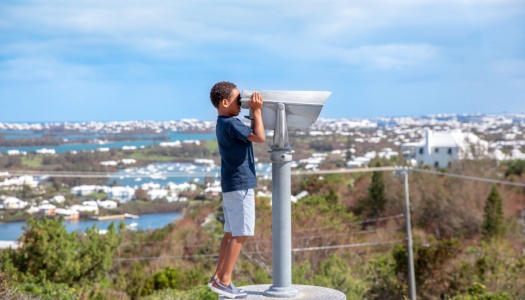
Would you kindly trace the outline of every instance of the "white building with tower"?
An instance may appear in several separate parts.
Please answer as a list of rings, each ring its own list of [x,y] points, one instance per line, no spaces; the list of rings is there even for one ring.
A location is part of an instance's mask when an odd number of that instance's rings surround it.
[[[444,168],[449,167],[455,161],[465,159],[475,159],[488,156],[489,143],[481,139],[474,134],[469,132],[465,133],[460,130],[455,130],[444,132],[437,132],[427,129],[425,134],[425,138],[418,142],[410,143],[405,143],[401,145],[401,150],[405,158],[415,160],[416,165],[427,165],[440,168]]]

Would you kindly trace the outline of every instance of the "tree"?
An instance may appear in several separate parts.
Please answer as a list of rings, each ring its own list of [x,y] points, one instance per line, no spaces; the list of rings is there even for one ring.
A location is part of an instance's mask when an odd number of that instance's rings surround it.
[[[508,163],[508,167],[505,173],[506,178],[507,177],[510,175],[516,175],[521,177],[522,174],[525,173],[525,160],[514,160]]]
[[[135,197],[139,200],[147,201],[151,201],[151,199],[148,195],[146,191],[140,188],[135,190]]]
[[[339,204],[338,203],[338,197],[335,193],[332,187],[331,189],[330,187],[329,194],[325,196],[327,202],[331,205]]]
[[[384,185],[383,178],[383,172],[373,172],[372,181],[369,187],[369,196],[365,210],[366,209],[368,212],[368,218],[374,218],[378,216],[384,212],[386,203],[386,198]],[[376,163],[376,167],[381,167],[381,163],[379,161]]]
[[[493,185],[492,189],[485,203],[484,214],[484,221],[482,227],[482,233],[484,237],[489,237],[496,236],[500,235],[503,231],[503,220],[502,203],[502,199],[496,186],[497,185]]]
[[[113,255],[121,241],[122,236],[117,234],[116,229],[112,222],[105,235],[100,235],[97,227],[88,228],[85,236],[80,235],[76,232],[68,233],[61,220],[43,218],[41,220],[29,219],[23,235],[20,239],[22,247],[15,249],[6,249],[1,260],[0,268],[20,282],[47,283],[63,283],[72,286],[92,285],[104,279],[112,265]],[[122,232],[124,226],[122,222],[119,226]]]

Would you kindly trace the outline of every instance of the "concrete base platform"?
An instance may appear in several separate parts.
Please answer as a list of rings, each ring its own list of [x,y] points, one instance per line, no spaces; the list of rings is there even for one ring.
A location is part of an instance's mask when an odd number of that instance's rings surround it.
[[[291,298],[280,298],[283,299],[289,299],[293,300],[297,299],[304,300],[346,300],[346,295],[339,291],[332,289],[322,287],[303,285],[293,285],[299,292],[298,296]],[[254,285],[239,287],[245,290],[249,295],[243,299],[250,300],[261,300],[280,299],[276,298],[266,297],[262,294],[271,286],[267,284],[268,285]],[[219,296],[218,300],[226,300],[230,299],[230,298]]]

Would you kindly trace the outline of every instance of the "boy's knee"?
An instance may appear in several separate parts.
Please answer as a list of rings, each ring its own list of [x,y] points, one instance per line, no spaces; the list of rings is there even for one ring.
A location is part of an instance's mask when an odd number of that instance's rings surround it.
[[[242,242],[247,241],[245,240],[249,237],[247,236],[234,236],[236,237],[232,237],[235,238],[237,241]]]

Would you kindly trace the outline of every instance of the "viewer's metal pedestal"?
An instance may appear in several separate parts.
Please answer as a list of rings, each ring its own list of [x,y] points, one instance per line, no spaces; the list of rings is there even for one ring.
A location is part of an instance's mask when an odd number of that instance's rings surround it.
[[[292,285],[292,277],[291,212],[291,170],[292,152],[290,147],[280,149],[275,149],[270,152],[272,164],[272,224],[273,284],[264,293],[265,296],[277,298],[291,298],[296,296],[298,292]]]
[[[293,285],[293,288],[299,292],[295,297],[287,299],[308,300],[346,300],[346,295],[339,291],[332,289],[322,287],[303,285]],[[251,285],[241,287],[249,294],[244,300],[267,300],[276,299],[273,297],[269,297],[265,296],[266,291],[271,285]],[[218,300],[226,300],[231,299],[225,297],[219,296]]]

